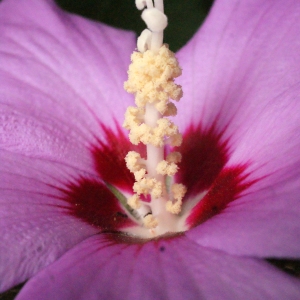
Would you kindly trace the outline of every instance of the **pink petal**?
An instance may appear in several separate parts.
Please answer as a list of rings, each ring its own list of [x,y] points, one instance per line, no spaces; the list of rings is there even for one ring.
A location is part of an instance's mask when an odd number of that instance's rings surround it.
[[[18,296],[17,300],[38,298],[42,300],[51,299],[188,299],[249,299],[298,299],[300,295],[300,281],[289,276],[277,270],[266,263],[255,259],[232,256],[215,250],[206,249],[194,243],[185,237],[154,241],[143,244],[127,244],[128,240],[114,240],[113,235],[103,235],[93,237],[81,243],[56,262],[38,274],[35,278],[31,279]]]
[[[73,209],[71,205],[61,200],[63,188],[74,179],[83,178],[93,181],[99,179],[91,149],[103,136],[100,121],[112,127],[124,112],[130,98],[122,87],[130,57],[130,53],[134,46],[133,34],[114,29],[62,12],[52,1],[30,0],[11,1],[7,0],[0,3],[0,150],[0,188],[1,192],[0,225],[1,244],[0,249],[0,289],[4,290],[28,278],[63,254],[66,250],[99,230],[66,212],[66,206]],[[118,106],[112,101],[122,99]]]
[[[96,138],[103,135],[99,121],[113,128],[116,120],[121,123],[127,105],[132,101],[132,97],[123,90],[123,83],[127,77],[126,72],[130,59],[130,53],[135,47],[133,34],[115,29],[62,12],[52,1],[30,0],[13,1],[7,0],[0,4],[0,90],[1,95],[0,112],[2,117],[0,121],[0,145],[7,150],[33,156],[45,157],[66,163],[85,170],[92,172],[90,154],[87,148],[96,142]]]
[[[178,54],[183,70],[183,76],[179,80],[184,88],[184,97],[179,105],[179,110],[184,114],[178,116],[182,129],[188,128],[191,118],[195,127],[200,126],[205,129],[215,127],[217,133],[223,133],[219,143],[227,142],[229,158],[224,168],[234,168],[239,165],[247,165],[248,180],[259,180],[243,193],[241,198],[231,203],[225,211],[187,234],[201,244],[239,254],[266,256],[282,256],[299,257],[300,241],[299,235],[300,227],[300,206],[299,202],[300,184],[300,113],[300,97],[300,44],[296,42],[300,34],[300,2],[295,0],[283,1],[216,1],[213,9],[205,24],[190,42]]]
[[[243,125],[242,131],[253,123],[253,119],[275,99],[284,92],[293,92],[295,84],[299,82],[300,71],[297,63],[300,59],[298,55],[300,45],[294,42],[300,30],[298,19],[300,7],[299,2],[294,0],[282,1],[275,1],[269,0],[262,2],[258,0],[234,1],[222,0],[216,2],[204,25],[195,36],[177,55],[183,69],[183,75],[178,78],[184,88],[184,95],[180,103],[185,112],[184,116],[178,115],[182,122],[185,117],[189,116],[184,123],[190,125],[190,117],[197,124],[201,121],[206,127],[217,119],[217,123],[223,130],[230,122],[235,132],[239,125]],[[286,105],[288,100],[282,102]]]
[[[205,24],[188,45],[178,53],[184,73],[181,79],[181,83],[185,88],[184,97],[180,103],[184,114],[178,116],[182,127],[189,125],[191,117],[196,126],[200,123],[205,128],[210,128],[214,123],[217,130],[221,132],[225,131],[223,138],[229,140],[228,145],[232,154],[229,164],[251,163],[257,177],[269,175],[288,165],[293,167],[294,163],[299,161],[299,135],[300,115],[294,112],[299,111],[300,73],[299,43],[294,43],[300,33],[300,3],[294,0],[284,1],[225,1],[216,1],[212,11]]]
[[[59,190],[61,186],[60,180],[65,182],[75,170],[68,167],[51,161],[23,156],[0,150],[0,189],[1,193],[0,204],[0,234],[1,238],[0,249],[0,291],[4,290],[27,279],[56,259],[73,246],[87,237],[99,232],[99,228],[94,228],[77,218],[71,217],[62,206],[66,207],[66,203],[60,200],[61,194]]]
[[[0,189],[1,193],[0,204],[0,235],[2,240],[0,248],[0,275],[1,279],[0,290],[4,290],[29,278],[42,268],[55,260],[67,250],[88,236],[100,231],[115,231],[121,228],[136,225],[128,217],[116,198],[99,178],[64,164],[49,160],[45,158],[29,157],[0,149]],[[102,156],[102,152],[98,149],[96,153]],[[120,173],[115,172],[115,177]]]
[[[262,257],[284,257],[299,258],[300,241],[299,234],[300,230],[299,219],[300,212],[299,203],[299,193],[300,179],[284,181],[273,188],[271,186],[252,193],[248,193],[243,197],[233,202],[223,211],[218,215],[186,233],[192,239],[200,245],[222,250],[232,254],[245,255],[252,255]]]

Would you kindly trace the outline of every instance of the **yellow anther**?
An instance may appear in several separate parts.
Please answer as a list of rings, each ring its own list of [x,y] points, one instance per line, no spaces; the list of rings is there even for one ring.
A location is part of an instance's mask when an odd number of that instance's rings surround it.
[[[136,181],[140,181],[141,179],[145,177],[146,173],[146,170],[147,169],[143,168],[138,171],[134,172],[135,179]]]
[[[169,120],[165,118],[162,118],[157,121],[158,126],[153,130],[156,130],[157,132],[157,134],[162,135],[168,136],[170,137],[174,135],[178,134],[178,128],[174,123]]]
[[[174,202],[173,202],[169,200],[168,202],[167,200],[166,206],[166,210],[171,213],[174,214],[179,214],[181,211],[182,201],[178,201],[178,200]]]
[[[171,190],[173,195],[173,199],[174,197],[175,201],[170,201],[172,200],[167,201],[166,206],[166,210],[173,214],[178,214],[181,212],[182,200],[185,194],[187,189],[186,188],[183,184],[173,184]]]
[[[141,207],[141,204],[139,196],[136,194],[134,194],[134,195],[127,199],[127,204],[133,209],[137,209]]]
[[[156,198],[160,198],[162,195],[163,190],[162,187],[162,183],[153,178],[142,178],[141,180],[134,183],[133,187],[134,193],[135,191],[138,195],[142,194],[147,195],[147,194],[151,194],[152,197]]]
[[[170,163],[172,162],[177,163],[181,162],[182,157],[181,153],[177,152],[172,152],[168,154],[166,158],[167,162],[171,162]]]
[[[162,183],[160,181],[156,181],[151,191],[151,196],[156,199],[162,197],[163,189]]]
[[[146,215],[143,219],[144,226],[149,229],[153,229],[153,228],[157,227],[158,223],[157,219],[154,218],[152,214],[147,214],[149,215]]]
[[[170,137],[168,140],[171,146],[173,147],[177,147],[181,145],[182,143],[182,135],[180,133],[176,133],[178,134],[175,134],[171,136]]]
[[[171,102],[167,104],[167,107],[163,114],[164,117],[171,116],[176,116],[177,114],[177,110],[176,106],[172,103]]]
[[[141,124],[143,120],[143,118],[145,111],[143,108],[132,107],[128,107],[125,114],[125,120],[123,124],[123,127],[129,130],[133,127],[135,127]]]
[[[164,160],[157,165],[156,169],[157,173],[163,175],[174,176],[178,170],[178,165],[177,167],[176,163],[172,162],[169,163],[168,161]]]
[[[171,99],[172,99],[176,101],[178,101],[182,98],[183,94],[182,89],[180,85],[176,85],[174,82],[173,85],[171,85],[168,87],[169,89],[168,93]]]
[[[142,142],[145,144],[149,143],[150,136],[151,132],[151,127],[143,123],[143,124],[140,125],[132,128],[130,134],[129,133],[129,138],[132,144],[136,145],[140,143],[138,142]]]
[[[181,184],[173,184],[171,190],[173,194],[174,199],[179,200],[177,201],[181,201],[185,194],[187,190],[185,185]]]
[[[139,153],[134,151],[129,151],[131,152],[128,152],[125,158],[126,165],[129,170],[133,173],[139,171],[144,168],[145,165],[144,164]]]
[[[163,114],[165,111],[170,98],[177,101],[181,98],[182,94],[181,86],[174,83],[174,78],[175,78],[181,75],[181,70],[175,57],[173,52],[170,51],[166,45],[163,45],[157,53],[155,53],[150,50],[143,53],[134,52],[131,57],[132,63],[129,68],[128,75],[129,75],[128,80],[124,83],[124,87],[127,92],[132,93],[136,95],[136,103],[138,107],[144,107],[148,103],[162,102],[163,104],[157,106],[158,111]]]
[[[133,188],[134,192],[135,192],[139,195],[144,194],[146,195],[150,189],[149,187],[149,183],[147,179],[148,178],[143,178],[143,179],[139,181],[134,183]]]
[[[177,146],[181,144],[182,138],[181,133],[180,135],[178,131],[178,127],[174,123],[169,120],[165,118],[162,118],[157,121],[157,127],[153,128],[143,123],[143,124],[131,127],[131,131],[129,135],[129,138],[132,143],[136,145],[140,142],[146,144],[151,144],[157,147],[161,147],[164,146],[164,141],[165,137],[173,138],[171,139],[172,146]]]

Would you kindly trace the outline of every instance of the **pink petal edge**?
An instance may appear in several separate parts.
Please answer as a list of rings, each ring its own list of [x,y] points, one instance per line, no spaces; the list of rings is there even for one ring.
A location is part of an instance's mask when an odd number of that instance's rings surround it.
[[[300,295],[300,281],[277,270],[261,260],[232,256],[216,250],[204,248],[192,242],[184,236],[168,240],[151,241],[145,244],[124,244],[111,240],[112,236],[102,235],[92,237],[78,245],[53,264],[41,272],[27,283],[18,296],[17,300],[38,298],[42,300],[61,298],[65,300],[70,299],[153,299],[208,299],[238,299],[298,299]]]

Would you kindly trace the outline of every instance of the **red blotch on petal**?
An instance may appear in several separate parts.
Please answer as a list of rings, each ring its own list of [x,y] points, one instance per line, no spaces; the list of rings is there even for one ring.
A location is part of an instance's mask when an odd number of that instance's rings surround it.
[[[238,198],[239,194],[255,182],[247,182],[246,165],[225,168],[229,155],[228,141],[222,138],[224,132],[217,132],[215,126],[204,130],[201,125],[189,127],[185,133],[183,144],[178,150],[182,155],[182,160],[179,171],[174,179],[187,187],[187,200],[198,195],[202,192],[208,191],[204,198],[192,209],[186,221],[190,228],[199,225],[220,212],[232,201]],[[109,183],[122,191],[132,192],[132,187],[134,183],[134,178],[127,168],[124,158],[129,151],[133,150],[139,152],[142,157],[146,157],[145,146],[141,144],[137,147],[130,143],[127,136],[118,126],[115,131],[102,125],[103,135],[91,149],[96,171],[99,175],[100,181],[81,177],[74,182],[66,184],[65,188],[60,190],[64,193],[62,199],[72,205],[68,209],[68,213],[104,231],[116,231],[122,228],[136,225],[128,216],[116,198],[103,182]],[[119,234],[120,238],[124,238],[123,234]]]
[[[235,200],[239,197],[240,193],[252,185],[257,180],[247,181],[248,174],[246,174],[246,170],[247,166],[239,166],[228,168],[223,169],[214,181],[212,185],[209,189],[207,193],[204,197],[192,210],[189,216],[186,221],[186,223],[190,228],[198,225],[206,221],[206,220],[219,213],[231,202]]]
[[[183,135],[183,144],[177,149],[182,155],[182,161],[179,166],[180,168],[175,178],[176,182],[184,184],[187,188],[187,193],[184,199],[197,195],[210,187],[228,160],[228,141],[220,141],[224,132],[218,133],[213,125],[211,128],[204,130],[201,125],[196,126],[190,126]]]
[[[135,181],[132,173],[127,169],[125,161],[125,157],[129,151],[136,151],[140,153],[142,157],[146,157],[146,147],[141,143],[137,146],[132,145],[129,140],[127,135],[117,126],[116,133],[113,130],[102,125],[101,126],[105,136],[100,140],[98,140],[98,144],[92,147],[92,154],[94,159],[95,167],[101,179],[122,190],[127,192],[133,193],[132,188]]]
[[[71,207],[68,207],[68,213],[88,223],[93,226],[100,228],[103,231],[114,231],[123,228],[135,225],[135,223],[129,218],[124,210],[120,205],[118,200],[104,184],[98,181],[84,178],[80,178],[77,182],[67,184],[65,189],[61,189],[64,195],[63,200],[71,204]]]

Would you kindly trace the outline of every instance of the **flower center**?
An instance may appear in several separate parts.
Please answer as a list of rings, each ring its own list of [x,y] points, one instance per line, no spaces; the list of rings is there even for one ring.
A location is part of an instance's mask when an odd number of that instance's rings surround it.
[[[182,139],[177,126],[166,117],[177,115],[176,106],[169,99],[179,101],[182,96],[181,86],[175,84],[174,79],[182,73],[174,54],[163,44],[163,31],[167,24],[167,19],[163,12],[163,0],[154,0],[154,6],[152,0],[136,0],[136,4],[139,9],[147,8],[141,14],[149,29],[144,30],[138,40],[137,46],[139,51],[132,54],[128,80],[124,85],[127,91],[134,94],[136,106],[127,109],[123,126],[130,131],[129,140],[118,126],[115,131],[102,125],[102,138],[97,144],[90,147],[99,179],[85,174],[59,188],[62,193],[61,200],[68,204],[59,206],[68,213],[97,228],[102,232],[126,233],[133,237],[152,238],[159,236],[176,235],[202,223],[220,212],[256,181],[248,181],[246,171],[248,164],[233,166],[225,166],[229,159],[229,141],[222,138],[224,133],[217,130],[216,121],[209,127],[203,128],[200,124],[187,128]]]
[[[172,178],[175,182],[182,182],[187,188],[187,192],[182,201],[181,212],[176,215],[167,212],[162,204],[163,217],[158,217],[158,226],[156,230],[156,235],[176,235],[176,232],[183,232],[192,228],[221,213],[229,203],[238,198],[240,194],[253,184],[255,180],[249,181],[247,171],[249,163],[227,166],[230,151],[229,141],[224,138],[224,132],[219,132],[214,125],[206,129],[200,123],[196,126],[192,125],[186,129],[183,135],[183,143],[178,149],[182,154],[179,171]],[[82,173],[60,187],[62,204],[59,207],[68,214],[96,228],[99,232],[128,233],[131,237],[152,238],[156,236],[149,229],[144,226],[142,219],[127,203],[127,199],[133,194],[134,176],[127,168],[124,158],[129,151],[139,152],[142,156],[146,156],[146,147],[141,143],[137,146],[131,144],[121,128],[114,129],[101,125],[102,132],[101,139],[90,147],[97,177]],[[166,189],[169,190],[171,184],[171,177],[166,176]],[[151,196],[145,197],[141,194],[142,201],[149,202]],[[117,240],[120,235],[115,234]]]
[[[172,147],[179,147],[183,141],[176,125],[166,117],[177,115],[177,108],[169,99],[179,101],[182,96],[182,87],[174,83],[174,78],[181,76],[181,70],[174,55],[166,45],[162,45],[163,37],[163,31],[167,25],[167,19],[163,12],[163,1],[156,1],[154,8],[152,1],[137,1],[138,8],[148,7],[143,11],[142,16],[148,27],[141,35],[138,40],[138,52],[134,52],[131,57],[132,63],[129,68],[128,79],[124,85],[126,91],[135,95],[136,107],[129,107],[126,112],[123,127],[130,130],[129,139],[135,145],[142,143],[147,147],[147,158],[142,158],[139,152],[130,151],[125,158],[128,169],[133,173],[136,181],[133,186],[134,195],[128,198],[127,203],[134,211],[134,215],[141,219],[144,227],[148,229],[152,236],[160,235],[170,231],[175,232],[179,230],[176,226],[178,222],[175,216],[181,212],[182,200],[186,192],[186,188],[183,184],[173,183],[172,178],[178,170],[178,164],[181,160],[181,154],[176,151],[168,153],[165,157],[165,147],[167,143]]]

